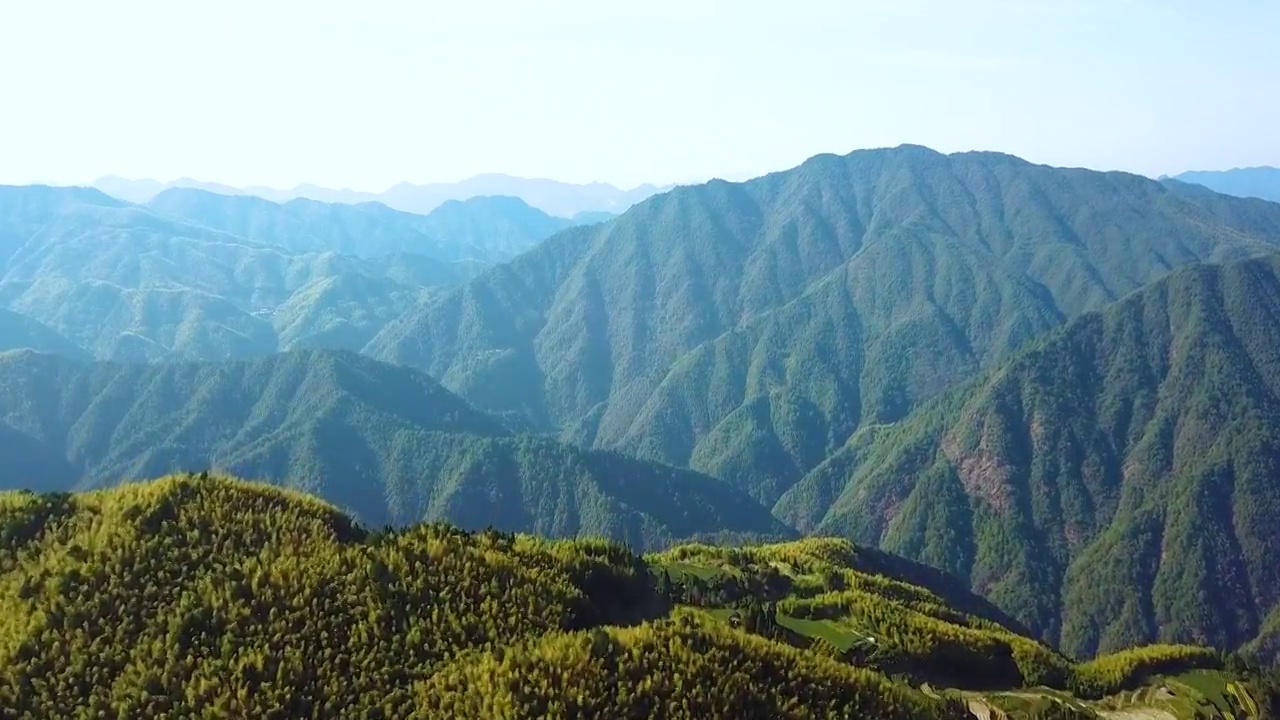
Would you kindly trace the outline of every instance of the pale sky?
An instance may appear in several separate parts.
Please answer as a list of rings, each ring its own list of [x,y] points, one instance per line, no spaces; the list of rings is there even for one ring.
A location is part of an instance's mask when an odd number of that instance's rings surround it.
[[[813,154],[916,142],[939,150],[998,149],[1038,162],[1150,174],[1280,163],[1280,3],[1273,0],[601,0],[208,0],[0,0],[0,183],[75,183],[107,174],[168,180],[182,176],[237,185],[288,187],[302,182],[377,191],[397,182],[453,181],[482,172],[630,185],[748,177],[794,165]]]

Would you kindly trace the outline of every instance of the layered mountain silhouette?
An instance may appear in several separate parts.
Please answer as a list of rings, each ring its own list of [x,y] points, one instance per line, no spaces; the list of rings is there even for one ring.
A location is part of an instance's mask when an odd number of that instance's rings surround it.
[[[513,198],[483,198],[447,203],[429,216],[398,212],[378,204],[343,206],[303,200],[280,204],[252,197],[233,197],[197,190],[166,190],[145,207],[123,203],[93,189],[33,187],[0,188],[0,305],[49,329],[98,358],[142,360],[248,358],[297,347],[362,348],[390,320],[411,308],[433,289],[459,282],[530,247],[572,221],[553,218]],[[37,338],[22,340],[6,331],[0,338],[6,346],[62,351]]]
[[[529,179],[500,174],[481,174],[456,183],[437,183],[421,185],[400,183],[378,194],[344,189],[332,189],[306,184],[285,190],[257,186],[242,188],[184,178],[168,183],[147,179],[135,181],[108,175],[93,182],[92,186],[111,196],[135,203],[147,203],[167,189],[192,189],[233,196],[252,196],[280,203],[301,199],[340,204],[357,204],[377,202],[405,212],[427,214],[449,201],[486,196],[507,196],[520,198],[529,205],[557,217],[573,218],[581,214],[605,213],[618,214],[634,204],[671,188],[645,184],[626,190],[604,183],[575,184],[543,179]]]
[[[586,446],[616,449],[719,476],[769,505],[860,427],[900,420],[921,403],[990,367],[1066,320],[1105,305],[1182,265],[1259,255],[1280,242],[1280,206],[1231,198],[1179,183],[1163,184],[1133,175],[1045,167],[993,152],[944,155],[917,146],[814,158],[795,169],[739,184],[720,182],[678,189],[646,201],[605,226],[565,230],[515,260],[424,302],[386,327],[365,350],[377,358],[421,368],[481,408],[522,414],[539,427]]]
[[[466,261],[490,264],[512,258],[556,232],[574,224],[571,220],[553,217],[513,197],[477,197],[462,201],[447,201],[427,216],[397,211],[379,203],[346,205],[299,199],[280,204],[252,196],[229,196],[201,190],[166,189],[146,205],[158,214],[216,229],[256,242],[278,246],[294,252],[337,252],[369,258],[394,253],[416,253],[449,262]]]
[[[602,452],[584,451],[547,439],[514,434],[502,421],[474,409],[423,374],[347,353],[299,351],[248,362],[140,364],[79,362],[29,351],[0,354],[0,424],[11,469],[4,486],[63,490],[94,488],[181,471],[225,470],[317,494],[351,512],[371,527],[443,519],[474,530],[488,527],[562,537],[580,534],[616,538],[641,548],[662,545],[674,539],[724,531],[769,537],[788,536],[789,530],[745,496],[704,475]]]
[[[319,493],[373,523],[437,519],[560,535],[601,534],[649,547],[690,535],[834,534],[875,545],[949,572],[1045,640],[1078,657],[1159,640],[1248,647],[1264,657],[1277,646],[1280,590],[1266,560],[1280,552],[1273,403],[1280,365],[1275,359],[1280,203],[1228,196],[1189,182],[1036,165],[999,153],[942,153],[906,146],[813,158],[798,167],[742,183],[715,181],[650,197],[613,218],[591,212],[563,221],[510,194],[443,203],[427,216],[375,204],[334,205],[169,188],[139,207],[84,188],[0,190],[0,308],[0,348],[33,347],[79,360],[26,352],[4,356],[3,459],[56,489],[214,466]],[[101,360],[170,361],[165,366],[85,361],[85,351]]]
[[[1262,166],[1219,171],[1193,171],[1174,176],[1174,180],[1201,185],[1220,193],[1241,197],[1257,198],[1274,202],[1280,202],[1280,168]]]

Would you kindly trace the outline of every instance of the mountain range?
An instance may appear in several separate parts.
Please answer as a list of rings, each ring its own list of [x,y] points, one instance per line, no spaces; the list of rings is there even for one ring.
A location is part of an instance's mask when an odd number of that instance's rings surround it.
[[[424,369],[479,408],[524,414],[534,425],[579,444],[616,450],[708,472],[771,504],[861,426],[899,421],[922,402],[1000,362],[1023,345],[1084,312],[1100,308],[1181,265],[1266,254],[1280,244],[1280,205],[1226,197],[1181,183],[1163,184],[1133,175],[1052,168],[993,153],[942,155],[919,146],[815,158],[795,169],[740,184],[720,182],[680,188],[645,202],[608,224],[564,231],[516,259],[424,301],[389,324],[364,350],[376,358]]]
[[[600,213],[619,214],[638,201],[671,188],[645,184],[626,190],[604,183],[575,184],[543,179],[529,179],[500,174],[482,174],[454,183],[413,184],[401,182],[380,193],[363,192],[346,189],[332,189],[306,184],[285,190],[257,186],[242,188],[184,178],[166,183],[148,179],[132,180],[107,175],[94,181],[91,186],[113,197],[135,203],[147,203],[167,189],[192,189],[233,196],[253,196],[279,203],[302,199],[334,204],[359,204],[377,202],[405,212],[427,214],[449,201],[486,196],[505,196],[518,197],[531,206],[557,217],[574,219],[598,217]]]
[[[402,525],[428,520],[446,520],[470,529],[496,528],[560,537],[583,535],[618,538],[640,549],[706,533],[726,532],[765,537],[785,537],[791,532],[755,502],[710,477],[604,452],[579,450],[550,439],[514,434],[502,420],[480,413],[419,372],[387,366],[351,353],[314,351],[277,354],[252,362],[159,364],[80,362],[24,350],[0,355],[0,433],[4,434],[10,483],[50,491],[94,488],[181,471],[217,468],[319,494],[371,526]]]
[[[1174,176],[1175,180],[1205,186],[1217,192],[1240,197],[1252,197],[1280,203],[1280,168],[1261,166],[1220,171],[1193,171]]]
[[[52,331],[64,348],[74,346],[100,359],[211,359],[255,357],[294,347],[361,348],[386,324],[435,288],[463,281],[488,266],[513,257],[573,222],[546,215],[514,198],[486,197],[447,202],[428,216],[398,212],[379,204],[348,206],[297,200],[283,204],[185,189],[165,190],[144,207],[125,203],[94,190],[38,187],[0,187],[0,305],[34,323]],[[51,349],[47,339],[29,346]],[[14,347],[6,330],[0,342]]]
[[[1016,468],[1042,462],[1036,455],[994,456],[983,445],[947,440],[956,475],[951,481],[931,464],[912,476],[862,447],[868,437],[939,416],[935,403],[952,388],[994,371],[1066,323],[1115,303],[1182,267],[1268,256],[1280,245],[1280,205],[1224,196],[1199,187],[1123,174],[1049,168],[991,152],[944,155],[916,147],[814,158],[798,168],[741,184],[717,183],[678,189],[647,201],[605,226],[565,231],[511,262],[425,301],[381,332],[365,351],[389,361],[423,368],[480,408],[518,414],[569,441],[699,470],[746,492],[802,531],[840,534],[886,547],[956,573],[1049,641],[1081,655],[1164,638],[1235,646],[1252,638],[1278,598],[1260,563],[1277,546],[1280,528],[1264,519],[1280,499],[1280,486],[1241,477],[1230,506],[1258,511],[1198,512],[1192,487],[1174,494],[1168,474],[1223,466],[1152,462],[1146,477],[1115,447],[1057,448],[1049,467],[1065,476],[1042,479],[1021,509],[1018,492],[988,483],[1028,483]],[[1199,558],[1220,541],[1236,567],[1231,610],[1205,599],[1220,577]],[[1125,403],[1119,433],[1174,433]],[[1035,433],[1079,422],[1089,426],[1096,416],[1068,407],[1034,422]],[[1243,373],[1280,373],[1246,361],[1210,381],[1253,386]],[[1236,461],[1268,467],[1275,453],[1265,443],[1251,445]],[[1095,594],[1099,588],[1125,587],[1133,606],[1116,609]],[[1217,447],[1205,437],[1187,446],[1188,457],[1204,463]],[[981,438],[973,417],[966,414],[948,437]],[[1176,497],[1187,515],[1141,514]],[[1048,384],[1069,390],[1088,382],[1068,373]],[[899,490],[891,493],[859,479],[858,469]],[[1152,553],[1175,560],[1159,571],[1147,568]],[[1138,389],[1121,386],[1097,392],[1122,399]],[[1154,328],[1133,331],[1145,343],[1159,342]],[[877,459],[864,465],[839,464],[848,455]],[[997,493],[996,510],[987,514],[984,492]],[[1187,289],[1177,303],[1194,303],[1199,295]],[[1195,334],[1205,329],[1180,326],[1171,332]],[[1280,317],[1254,317],[1260,327]]]
[[[816,534],[848,538],[944,571],[994,604],[1022,630],[1075,658],[1160,641],[1274,652],[1280,632],[1280,581],[1268,560],[1280,551],[1277,408],[1280,204],[1231,196],[1188,182],[1038,165],[996,152],[942,154],[916,145],[815,157],[792,169],[741,183],[715,181],[650,196],[611,220],[553,218],[515,198],[475,198],[417,216],[379,204],[337,205],[168,189],[139,206],[87,189],[22,188],[0,190],[0,346],[36,349],[3,356],[0,419],[9,461],[49,489],[96,487],[126,478],[216,467],[317,493],[368,523],[401,525],[427,519],[561,536],[601,534],[651,548],[692,536],[721,540]]]

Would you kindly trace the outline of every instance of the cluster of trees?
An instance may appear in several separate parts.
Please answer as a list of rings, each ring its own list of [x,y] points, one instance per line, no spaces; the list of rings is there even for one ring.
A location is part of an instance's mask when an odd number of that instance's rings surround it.
[[[627,629],[600,629],[584,633],[551,635],[521,648],[470,656],[440,671],[419,687],[425,717],[493,719],[536,718],[590,719],[665,718],[676,720],[711,718],[758,719],[879,718],[969,718],[968,710],[959,701],[934,699],[874,673],[764,639],[743,634],[685,610],[666,620]]]
[[[1087,698],[1099,698],[1119,691],[1136,687],[1152,676],[1160,674],[1171,674],[1197,668],[1221,668],[1225,661],[1220,652],[1209,648],[1179,645],[1152,645],[1101,656],[1091,661],[1077,665],[1071,679],[1070,688],[1074,694]]]
[[[882,574],[855,569],[865,566],[861,550],[844,539],[810,538],[793,542],[750,547],[728,548],[694,544],[675,547],[649,558],[662,571],[659,588],[671,583],[673,602],[709,607],[742,608],[744,598],[758,598],[770,604],[773,621],[765,626],[770,632],[847,660],[918,680],[978,687],[1014,687],[1024,685],[1064,685],[1071,665],[1064,657],[990,619],[957,611],[931,590]],[[834,647],[829,639],[798,636],[776,630],[777,617],[834,622],[855,632],[858,639],[851,648]],[[667,581],[671,568],[676,570],[675,577]]]
[[[44,497],[22,492],[0,498],[0,706],[15,717],[182,717],[202,712],[217,717],[405,718],[417,707],[413,686],[463,651],[491,649],[544,633],[642,617],[652,599],[646,567],[626,549],[600,542],[552,541],[494,533],[468,534],[443,525],[426,525],[370,537],[329,505],[270,488],[231,481],[183,477],[85,495]]]
[[[463,718],[669,718],[967,717],[963,703],[912,689],[925,681],[974,687],[1051,684],[1095,697],[1139,683],[1151,675],[1222,663],[1211,650],[1162,646],[1108,657],[1074,667],[1054,652],[988,619],[954,610],[931,590],[852,568],[859,550],[845,542],[817,540],[747,548],[681,547],[645,558],[616,543],[588,540],[550,540],[489,530],[472,534],[440,523],[369,532],[333,507],[307,495],[201,474],[83,494],[0,493],[0,704],[6,718],[60,717]],[[873,640],[852,651],[804,628],[828,620]],[[713,588],[730,588],[696,608],[682,608],[688,587]],[[1274,707],[1274,694],[1259,694],[1259,707]]]

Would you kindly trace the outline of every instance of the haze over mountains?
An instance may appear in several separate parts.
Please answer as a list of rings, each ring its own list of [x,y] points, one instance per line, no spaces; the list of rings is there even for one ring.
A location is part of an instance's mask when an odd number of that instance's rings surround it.
[[[1173,178],[1183,182],[1198,184],[1221,193],[1243,197],[1252,197],[1280,203],[1280,168],[1261,166],[1260,167],[1240,168],[1222,171],[1195,171],[1179,174]]]
[[[435,183],[420,185],[400,183],[380,193],[363,192],[345,189],[331,189],[305,184],[286,190],[261,187],[240,188],[185,178],[166,183],[148,179],[136,180],[107,176],[94,181],[92,186],[113,197],[136,203],[147,203],[165,190],[175,188],[203,190],[224,195],[249,195],[280,203],[298,199],[309,199],[328,203],[351,204],[378,202],[404,212],[427,214],[450,200],[467,200],[475,197],[492,196],[518,197],[531,206],[557,217],[574,218],[584,213],[599,219],[599,213],[619,214],[638,201],[671,188],[647,184],[624,190],[606,183],[575,184],[543,179],[529,179],[500,174],[482,174],[454,183]]]
[[[1037,165],[997,152],[944,154],[910,145],[811,158],[798,167],[741,183],[716,181],[657,194],[606,221],[578,225],[511,196],[448,201],[423,216],[375,203],[339,204],[167,188],[141,206],[83,188],[0,188],[0,351],[0,407],[8,461],[48,489],[97,487],[130,478],[217,466],[319,494],[368,522],[402,525],[426,518],[558,536],[603,535],[654,548],[692,536],[731,538],[834,533],[946,571],[1046,642],[1078,657],[1160,640],[1270,649],[1280,613],[1280,581],[1269,559],[1280,553],[1280,412],[1280,335],[1280,205],[1178,181]]]
[[[0,306],[23,315],[100,359],[217,359],[254,357],[294,347],[361,348],[388,322],[434,289],[469,278],[488,266],[508,259],[573,222],[547,215],[514,198],[488,197],[448,202],[426,216],[392,210],[380,204],[332,205],[303,199],[279,205],[266,200],[181,189],[166,190],[145,206],[131,205],[89,188],[0,187]]]

